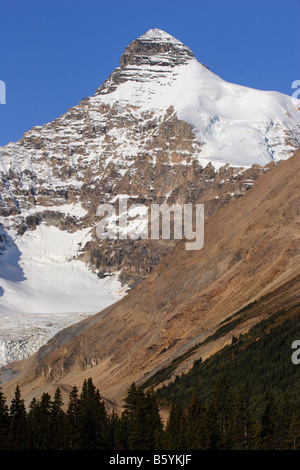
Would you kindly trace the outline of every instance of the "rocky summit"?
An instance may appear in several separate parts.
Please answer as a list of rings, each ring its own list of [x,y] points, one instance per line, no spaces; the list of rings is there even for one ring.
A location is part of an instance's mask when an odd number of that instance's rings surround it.
[[[226,82],[197,60],[188,46],[163,31],[153,28],[128,45],[120,59],[120,64],[91,97],[87,97],[53,121],[29,130],[20,140],[0,148],[1,179],[0,184],[0,247],[1,251],[0,280],[0,363],[4,364],[30,355],[62,328],[110,306],[151,274],[155,268],[176,245],[176,240],[137,239],[129,236],[127,240],[98,240],[96,229],[98,223],[97,208],[101,203],[117,203],[119,198],[127,199],[129,210],[131,204],[170,204],[203,203],[207,220],[223,207],[248,193],[258,178],[274,169],[279,161],[289,159],[300,144],[300,122],[299,101],[277,92],[256,90]]]
[[[127,65],[149,66],[174,67],[174,66],[186,64],[190,58],[194,58],[192,51],[186,46],[172,36],[159,29],[152,29],[131,43],[125,50],[120,59],[120,65],[123,70]]]

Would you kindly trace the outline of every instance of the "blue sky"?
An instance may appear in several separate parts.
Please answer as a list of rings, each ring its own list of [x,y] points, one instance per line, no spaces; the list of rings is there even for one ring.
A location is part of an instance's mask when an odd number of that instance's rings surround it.
[[[0,104],[0,145],[17,140],[34,125],[41,125],[58,117],[86,96],[91,96],[118,64],[119,59],[128,43],[152,28],[159,28],[171,34],[191,48],[198,60],[227,81],[264,90],[274,90],[291,95],[294,91],[291,87],[292,82],[300,78],[299,45],[300,0],[101,0],[0,0],[0,79],[6,83],[6,104]]]

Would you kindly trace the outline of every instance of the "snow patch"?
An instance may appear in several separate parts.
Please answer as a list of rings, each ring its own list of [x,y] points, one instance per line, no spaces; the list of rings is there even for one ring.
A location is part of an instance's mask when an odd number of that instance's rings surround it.
[[[2,357],[0,363],[7,363],[15,358],[18,350],[28,353],[36,349],[60,329],[79,320],[84,316],[96,313],[109,306],[126,294],[126,290],[118,280],[117,275],[99,279],[83,262],[74,258],[91,238],[90,229],[84,229],[73,233],[60,230],[56,227],[41,224],[36,230],[26,232],[22,237],[11,231],[9,232],[12,242],[8,244],[0,257],[0,348]]]

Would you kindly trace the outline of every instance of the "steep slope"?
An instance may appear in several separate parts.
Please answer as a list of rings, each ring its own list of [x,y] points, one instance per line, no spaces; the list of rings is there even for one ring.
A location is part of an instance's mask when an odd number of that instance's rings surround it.
[[[287,159],[299,145],[300,122],[299,101],[279,93],[254,90],[226,82],[198,62],[189,48],[165,32],[154,28],[131,43],[120,58],[120,65],[91,97],[86,98],[54,121],[31,129],[19,141],[0,148],[0,223],[2,227],[0,237],[0,312],[2,327],[0,334],[0,362],[5,363],[31,353],[60,327],[95,312],[117,300],[116,291],[122,296],[128,288],[143,280],[175,245],[174,240],[99,240],[96,235],[97,207],[104,202],[117,202],[119,197],[127,197],[128,204],[175,203],[179,204],[201,202],[205,204],[205,216],[209,217],[222,206],[246,193],[256,179],[269,170],[281,159]]]
[[[224,346],[233,336],[246,332],[252,326],[282,307],[289,308],[299,303],[299,192],[300,150],[293,157],[281,163],[270,172],[257,180],[253,188],[242,197],[227,204],[208,219],[205,225],[205,242],[202,250],[186,251],[184,241],[179,241],[175,248],[144,281],[140,283],[123,299],[97,315],[59,333],[35,355],[27,360],[2,370],[2,380],[6,380],[17,374],[15,378],[3,385],[5,392],[10,395],[17,381],[21,386],[27,399],[44,390],[52,390],[59,385],[65,391],[69,391],[72,385],[82,383],[83,378],[91,376],[100,390],[107,398],[116,400],[120,403],[131,381],[141,383],[195,345],[204,342],[193,359],[201,356],[203,360]],[[215,341],[204,343],[205,339],[215,333],[226,320],[251,303],[260,300],[261,310],[255,310]]]
[[[246,334],[237,338],[217,353],[204,362],[196,361],[188,373],[178,377],[167,386],[158,389],[157,396],[160,402],[165,404],[176,403],[184,407],[191,403],[196,394],[202,405],[206,405],[216,382],[224,375],[236,392],[245,384],[249,393],[250,405],[256,415],[263,414],[266,396],[271,392],[278,403],[286,394],[293,403],[293,411],[299,414],[300,410],[299,394],[300,380],[298,365],[292,362],[292,355],[294,351],[291,347],[296,338],[300,338],[300,303],[292,307],[276,312],[272,309],[272,314],[255,326]]]

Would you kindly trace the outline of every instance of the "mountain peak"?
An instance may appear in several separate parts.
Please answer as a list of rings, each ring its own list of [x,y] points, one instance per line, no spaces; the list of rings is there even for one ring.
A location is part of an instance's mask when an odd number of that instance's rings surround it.
[[[164,41],[169,41],[183,44],[178,40],[166,32],[160,29],[156,28],[153,29],[149,29],[148,31],[138,38],[139,39],[155,41],[159,40]]]
[[[144,34],[129,44],[120,59],[120,66],[125,67],[128,65],[155,65],[173,67],[177,65],[185,64],[189,59],[194,58],[192,51],[180,41],[164,31],[157,28],[149,30]]]

